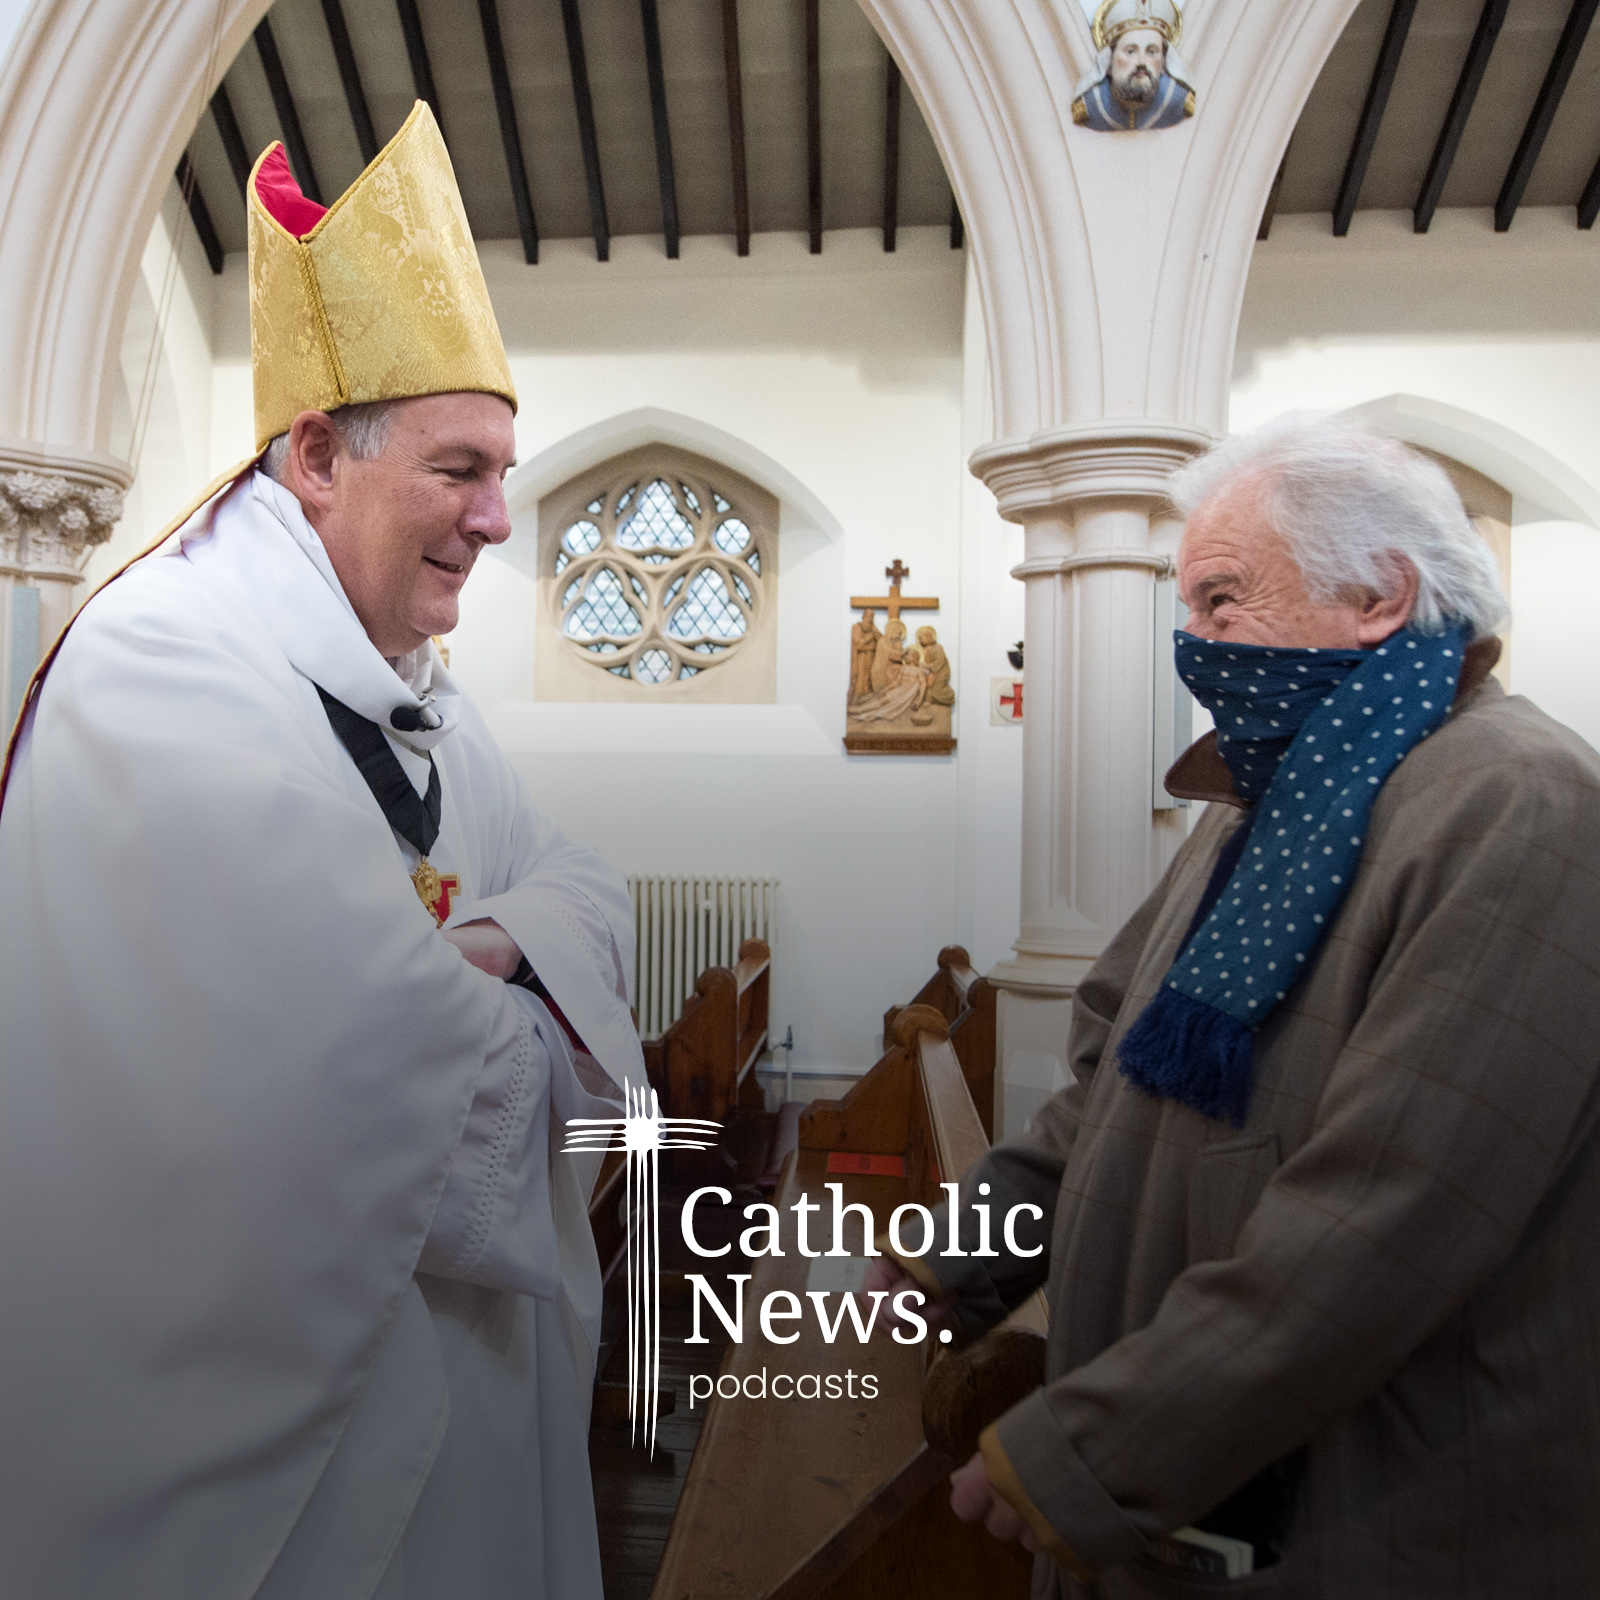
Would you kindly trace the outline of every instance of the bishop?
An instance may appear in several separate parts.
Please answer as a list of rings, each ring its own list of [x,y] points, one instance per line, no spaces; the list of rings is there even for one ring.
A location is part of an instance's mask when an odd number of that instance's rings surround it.
[[[585,1205],[593,1173],[560,1151],[567,1120],[606,1113],[643,1066],[628,1007],[634,928],[624,878],[540,814],[429,638],[449,631],[476,558],[511,532],[501,482],[515,455],[515,391],[447,153],[430,111],[420,101],[396,137],[329,211],[302,196],[276,144],[250,173],[247,203],[256,454],[214,484],[157,545],[89,600],[29,689],[0,794],[0,1009],[8,1032],[0,1079],[0,1276],[0,1429],[12,1467],[0,1505],[0,1593],[66,1600],[500,1599],[600,1600],[599,1550],[585,1448],[602,1287]]]

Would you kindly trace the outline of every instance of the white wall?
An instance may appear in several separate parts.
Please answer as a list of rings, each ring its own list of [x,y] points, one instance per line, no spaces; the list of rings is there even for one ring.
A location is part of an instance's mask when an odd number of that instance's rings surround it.
[[[1327,216],[1279,216],[1267,241],[1257,244],[1240,322],[1230,426],[1242,432],[1289,408],[1361,409],[1398,433],[1456,456],[1513,489],[1511,685],[1600,747],[1600,676],[1590,648],[1600,577],[1600,356],[1600,262],[1592,234],[1575,229],[1571,208],[1521,209],[1507,234],[1495,234],[1489,212],[1440,211],[1426,236],[1412,233],[1410,213],[1357,213],[1348,239],[1333,239]]]

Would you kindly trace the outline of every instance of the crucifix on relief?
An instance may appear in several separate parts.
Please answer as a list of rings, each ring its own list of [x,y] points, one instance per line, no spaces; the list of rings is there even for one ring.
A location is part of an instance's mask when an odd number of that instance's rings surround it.
[[[889,581],[887,595],[851,595],[850,606],[864,613],[851,629],[851,667],[847,706],[847,749],[864,753],[913,753],[935,747],[942,751],[951,748],[949,707],[954,703],[950,662],[931,625],[918,628],[914,645],[909,641],[902,611],[938,610],[938,598],[905,595],[901,586],[912,574],[898,557],[884,572]],[[875,616],[880,607],[888,614],[880,632]]]
[[[912,575],[898,556],[884,574],[890,580],[888,594],[884,596],[851,596],[850,607],[864,610],[861,620],[852,628],[852,665],[849,702],[853,704],[890,686],[904,660],[906,625],[900,619],[901,610],[938,610],[938,598],[903,596],[901,584]],[[887,622],[882,632],[877,628],[875,613],[879,607],[887,609]]]

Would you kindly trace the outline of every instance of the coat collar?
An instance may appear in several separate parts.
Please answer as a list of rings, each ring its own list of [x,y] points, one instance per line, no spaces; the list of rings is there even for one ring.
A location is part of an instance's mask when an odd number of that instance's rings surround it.
[[[1216,746],[1215,733],[1211,729],[1183,753],[1165,775],[1164,786],[1169,794],[1178,799],[1227,804],[1240,809],[1249,808],[1235,791],[1230,773]],[[1471,643],[1466,649],[1453,708],[1459,708],[1483,683],[1499,659],[1502,649],[1500,639],[1492,636]]]

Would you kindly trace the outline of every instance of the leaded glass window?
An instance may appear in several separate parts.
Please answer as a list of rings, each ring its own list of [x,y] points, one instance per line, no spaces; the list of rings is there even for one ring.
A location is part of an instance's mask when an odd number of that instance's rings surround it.
[[[776,559],[776,505],[767,494],[712,462],[664,447],[648,447],[587,474],[553,496],[540,513],[557,632],[568,659],[628,685],[608,692],[607,697],[649,698],[699,678],[693,699],[718,699],[720,687],[736,691],[740,656],[756,639],[764,678],[771,679],[775,622],[769,590]],[[745,689],[726,698],[771,698]]]

